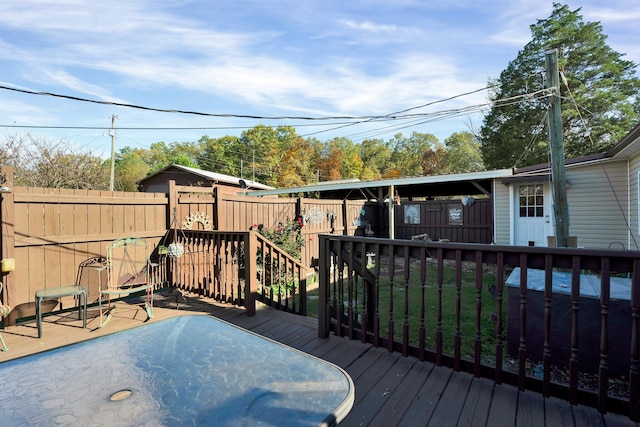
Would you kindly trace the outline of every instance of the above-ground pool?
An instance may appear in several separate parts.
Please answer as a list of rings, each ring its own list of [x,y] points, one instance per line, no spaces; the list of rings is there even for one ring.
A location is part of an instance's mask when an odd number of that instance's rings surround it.
[[[171,426],[219,425],[226,426],[304,426],[332,424],[344,418],[354,403],[354,390],[352,380],[343,370],[329,363],[209,316],[191,315],[164,320],[110,335],[0,364],[1,391],[0,396],[0,424],[6,426],[36,425]]]

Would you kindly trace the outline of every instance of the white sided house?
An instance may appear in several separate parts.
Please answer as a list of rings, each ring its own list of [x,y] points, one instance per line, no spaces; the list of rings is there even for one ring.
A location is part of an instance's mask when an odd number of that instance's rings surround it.
[[[640,250],[639,210],[640,148],[640,125],[638,125],[615,146],[607,152],[564,161],[567,186],[567,196],[569,215],[569,235],[575,238],[572,243],[581,248],[627,249]],[[550,168],[548,163],[514,170],[513,175],[496,180],[494,187],[494,223],[495,243],[505,245],[546,246],[553,245],[554,227],[555,222]]]

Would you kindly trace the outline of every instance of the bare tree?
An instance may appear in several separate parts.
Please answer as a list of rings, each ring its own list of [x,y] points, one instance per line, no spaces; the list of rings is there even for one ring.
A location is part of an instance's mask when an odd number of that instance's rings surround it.
[[[109,171],[100,157],[94,155],[90,152],[80,152],[63,139],[57,141],[34,137],[29,134],[20,136],[14,135],[6,137],[4,142],[0,146],[0,163],[14,167],[14,184],[20,186],[78,189],[107,189],[109,181]]]

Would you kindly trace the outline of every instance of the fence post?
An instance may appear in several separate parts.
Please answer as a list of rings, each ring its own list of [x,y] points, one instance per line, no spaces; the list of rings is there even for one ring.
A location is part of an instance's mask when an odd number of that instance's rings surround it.
[[[245,307],[247,316],[254,316],[256,313],[257,285],[257,260],[256,253],[258,244],[255,230],[244,234],[245,238]]]
[[[1,175],[4,182],[0,182],[0,186],[5,187],[10,191],[0,192],[0,225],[1,223],[0,236],[1,245],[0,254],[0,259],[14,259],[15,240],[14,229],[15,231],[14,210],[14,196],[13,192],[14,186],[14,172],[12,167],[3,166],[1,170]],[[17,303],[17,292],[12,272],[3,272],[1,280],[4,284],[3,288],[2,303],[14,307]],[[5,320],[4,326],[15,326],[16,316],[9,315]],[[26,264],[19,267],[22,268],[27,268]]]

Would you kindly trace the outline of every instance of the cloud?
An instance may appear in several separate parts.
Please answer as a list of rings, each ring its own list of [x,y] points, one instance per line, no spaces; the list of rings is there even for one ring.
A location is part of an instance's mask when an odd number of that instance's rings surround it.
[[[341,20],[340,23],[346,27],[352,29],[375,33],[395,33],[399,31],[399,28],[395,25],[388,25],[376,24],[370,21],[364,21],[358,22],[350,20]]]
[[[553,5],[531,0],[510,1],[466,0],[461,2],[408,0],[404,1],[303,2],[289,1],[276,4],[263,0],[240,2],[221,0],[212,4],[203,0],[157,2],[148,0],[120,3],[79,0],[29,0],[5,0],[0,3],[0,62],[4,79],[28,88],[159,108],[169,108],[218,113],[244,113],[269,116],[302,113],[318,116],[385,114],[484,87],[487,75],[495,77],[530,39],[529,25],[549,15]],[[593,20],[587,12],[627,25],[614,6],[583,7],[584,17]],[[444,108],[481,103],[485,94],[481,93],[438,106]],[[143,117],[161,125],[166,118],[131,110],[128,117]],[[97,110],[103,115],[106,109],[81,107],[76,117],[87,117]],[[639,7],[628,3],[632,15]],[[183,117],[173,116],[172,121],[188,120]],[[86,120],[105,121],[103,116]],[[615,39],[618,47],[624,39]],[[637,50],[629,40],[628,47]],[[65,102],[70,111],[74,105]]]

